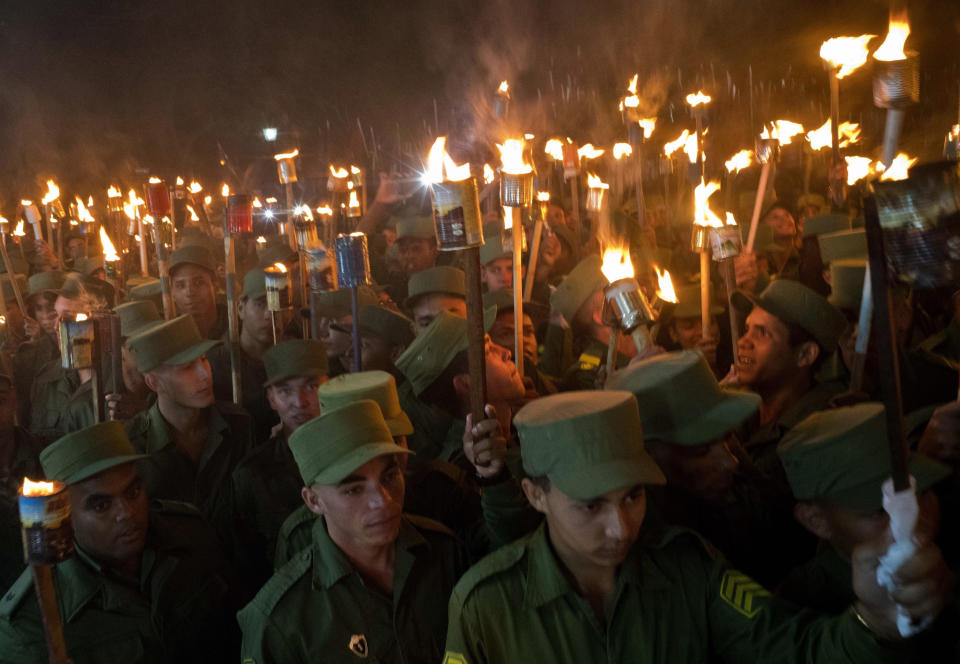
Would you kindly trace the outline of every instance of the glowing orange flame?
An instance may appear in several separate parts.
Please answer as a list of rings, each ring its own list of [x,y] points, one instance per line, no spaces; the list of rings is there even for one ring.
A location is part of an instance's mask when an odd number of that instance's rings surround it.
[[[445,151],[445,135],[437,138],[430,150],[428,158],[428,167],[425,178],[428,183],[438,184],[444,181],[459,181],[467,179],[470,175],[470,164],[457,165]]]
[[[198,222],[199,218],[194,209],[192,205],[188,204],[186,206],[186,210],[189,212],[191,221]]]
[[[657,296],[660,300],[677,304],[678,300],[669,271],[665,270],[660,270],[658,266],[654,264],[653,268],[657,276],[658,283]]]
[[[20,237],[25,236],[24,227],[24,219],[19,219],[14,231],[13,235]]]
[[[785,120],[777,120],[768,126],[765,126],[760,136],[761,139],[775,139],[782,145],[790,145],[793,137],[804,132],[804,128],[801,124]]]
[[[724,225],[722,220],[713,213],[708,204],[708,200],[714,193],[720,189],[720,184],[717,180],[706,184],[702,177],[700,184],[695,188],[694,195],[695,210],[694,215],[694,224],[702,226],[721,227]]]
[[[536,195],[537,200],[540,202],[546,202],[550,200],[550,193],[546,191],[539,191]]]
[[[827,62],[833,67],[838,69],[835,75],[839,79],[846,77],[865,63],[868,55],[868,43],[876,35],[861,35],[857,37],[840,37],[829,39],[822,44],[819,52],[820,58]]]
[[[844,156],[847,167],[847,185],[850,186],[870,175],[874,173],[873,161],[870,158],[858,156]]]
[[[203,190],[202,186],[196,181],[192,181],[188,189],[191,194],[197,194]]]
[[[832,122],[829,118],[825,123],[818,128],[806,134],[806,139],[810,144],[811,149],[818,150],[832,146],[832,134],[831,132]],[[838,126],[838,133],[840,140],[839,147],[843,148],[859,141],[861,132],[859,123],[843,122]]]
[[[594,159],[599,157],[606,152],[602,149],[595,148],[591,143],[587,143],[578,149],[578,154],[581,159]]]
[[[880,173],[880,181],[892,181],[903,180],[907,178],[909,169],[919,160],[915,157],[910,157],[904,153],[900,153],[896,155],[889,168],[885,168],[881,162],[877,162],[876,171]]]
[[[221,188],[221,196],[225,198],[229,197],[231,193],[230,186],[226,183],[224,183]]]
[[[650,137],[654,130],[656,125],[657,120],[656,116],[652,118],[645,118],[638,120],[638,123],[641,127],[643,131],[645,139]]]
[[[749,167],[753,164],[754,154],[752,150],[743,149],[733,155],[729,160],[725,161],[725,166],[728,172],[734,172],[738,173],[745,168]]]
[[[348,177],[349,173],[346,168],[340,167],[335,169],[332,163],[329,167],[330,172],[332,177],[336,178],[341,179]]]
[[[281,272],[283,273],[287,273],[288,272],[287,268],[284,263],[280,262],[277,262],[272,266]]]
[[[49,180],[46,182],[47,188],[47,192],[41,201],[44,206],[58,199],[60,195],[60,190],[53,180]]]
[[[148,183],[153,184],[163,183],[162,182],[162,181],[159,177],[153,176],[151,176],[148,181]]]
[[[266,243],[266,238],[263,236],[258,236],[256,239],[256,243],[259,245],[265,245]]]
[[[354,190],[350,191],[348,205],[349,208],[354,209],[359,209],[361,206],[357,194],[358,193]]]
[[[733,214],[729,210],[726,214],[726,226],[737,226],[736,220]]]
[[[210,195],[206,195],[203,200],[204,204],[208,206],[211,205],[212,201],[212,196]]]
[[[298,148],[296,148],[289,152],[285,153],[275,154],[274,157],[276,161],[281,161],[287,159],[291,159],[296,158],[299,154]]]
[[[87,320],[88,316],[84,313],[78,313],[75,318],[76,322],[82,322]]]
[[[332,208],[328,204],[316,207],[316,212],[321,215],[325,215],[329,216],[333,214]]]
[[[485,184],[488,184],[494,181],[495,177],[494,171],[492,167],[488,163],[484,163],[483,168],[483,179]]]
[[[635,275],[634,267],[630,259],[629,248],[610,248],[604,252],[603,257],[601,271],[611,284],[622,279],[633,278]]]
[[[691,133],[688,130],[684,129],[682,133],[677,138],[672,141],[667,142],[664,146],[664,152],[667,157],[672,156],[674,152],[684,147],[691,137]],[[695,133],[692,136],[695,143],[696,137]]]
[[[545,143],[544,152],[555,160],[559,161],[563,161],[563,143],[561,139],[557,138],[551,138]]]
[[[614,144],[612,151],[614,159],[618,160],[632,155],[632,147],[629,143],[619,142]]]
[[[186,183],[184,183],[184,179],[182,177],[178,176],[176,179],[176,186],[182,186]]]
[[[46,482],[42,481],[36,482],[25,477],[21,489],[21,494],[25,497],[37,497],[53,495],[56,491],[56,486],[54,482]]]
[[[531,173],[533,169],[532,165],[525,162],[524,157],[524,149],[525,143],[524,139],[506,139],[503,144],[496,144],[500,152],[502,168],[503,172],[514,175],[519,175]]]
[[[873,54],[874,59],[881,61],[897,61],[906,59],[906,55],[904,51],[905,42],[910,33],[910,27],[905,17],[895,19],[891,18],[887,35],[884,41],[878,49]]]
[[[111,262],[118,260],[120,258],[104,227],[102,225],[99,230],[100,239],[103,253],[106,261]]]
[[[637,95],[638,74],[634,74],[629,83],[627,89],[630,94],[622,99],[620,103],[620,109],[621,111],[625,108],[635,108],[639,107],[639,98]]]
[[[132,220],[136,220],[139,206],[143,205],[144,201],[139,197],[134,189],[130,189],[128,192],[128,199],[123,206],[125,214]]]
[[[108,198],[118,198],[122,196],[122,194],[120,190],[111,184],[107,191]]]
[[[77,208],[77,216],[79,221],[87,223],[92,223],[96,221],[80,197],[75,197],[75,200]]]
[[[588,173],[588,187],[594,189],[609,189],[609,184],[605,183],[596,175],[592,173]]]
[[[711,102],[712,98],[701,91],[694,94],[692,93],[686,96],[686,103],[692,107],[696,107],[700,105],[705,105]]]
[[[498,92],[504,94],[509,94],[509,85],[507,80],[503,80],[500,84],[498,88]]]
[[[262,202],[260,201],[259,197],[255,197],[252,202],[252,207],[255,208],[262,208],[263,206]]]

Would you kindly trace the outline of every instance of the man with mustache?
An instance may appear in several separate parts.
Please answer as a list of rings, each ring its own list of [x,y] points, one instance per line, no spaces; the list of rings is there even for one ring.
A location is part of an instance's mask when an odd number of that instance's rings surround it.
[[[188,504],[151,500],[136,465],[139,458],[119,421],[98,424],[61,438],[41,452],[40,459],[46,479],[66,483],[69,495],[75,552],[69,559],[52,567],[67,654],[76,664],[137,663],[161,661],[226,663],[236,661],[237,630],[231,619],[228,586],[219,549],[199,513]],[[31,572],[26,570],[0,600],[0,662],[26,664],[47,661],[47,648]]]
[[[311,340],[287,340],[270,348],[262,355],[266,374],[266,398],[281,420],[269,440],[256,448],[240,462],[232,476],[233,491],[235,495],[235,512],[239,537],[247,543],[242,547],[247,566],[265,582],[271,573],[277,537],[284,520],[301,504],[300,491],[302,484],[293,455],[288,445],[291,434],[302,425],[320,414],[317,391],[318,387],[327,381],[327,354],[322,342]]]
[[[127,346],[148,388],[157,394],[156,403],[124,424],[137,452],[147,455],[139,464],[147,491],[154,497],[194,503],[205,516],[218,525],[228,523],[231,513],[230,479],[233,470],[253,446],[250,416],[231,403],[215,402],[211,370],[205,354],[219,342],[203,339],[192,317],[184,315],[144,329],[127,340]],[[225,543],[229,534],[221,533]]]

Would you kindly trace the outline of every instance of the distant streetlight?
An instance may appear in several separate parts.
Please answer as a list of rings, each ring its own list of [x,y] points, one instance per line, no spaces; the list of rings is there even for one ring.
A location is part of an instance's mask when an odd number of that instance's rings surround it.
[[[262,133],[265,141],[270,142],[276,141],[278,134],[277,128],[273,127],[267,127],[262,129]]]

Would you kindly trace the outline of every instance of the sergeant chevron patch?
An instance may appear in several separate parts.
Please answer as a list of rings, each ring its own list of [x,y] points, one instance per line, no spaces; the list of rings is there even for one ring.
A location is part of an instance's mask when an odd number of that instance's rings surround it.
[[[771,596],[768,591],[748,576],[736,570],[727,570],[722,577],[720,592],[722,598],[732,607],[747,618],[753,618],[763,606],[754,604],[756,599]]]

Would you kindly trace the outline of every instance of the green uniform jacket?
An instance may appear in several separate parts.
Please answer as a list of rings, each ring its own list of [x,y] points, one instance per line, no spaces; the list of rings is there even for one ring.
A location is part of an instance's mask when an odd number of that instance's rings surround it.
[[[156,502],[151,505],[150,526],[139,579],[124,581],[104,570],[78,547],[74,557],[52,568],[67,649],[74,664],[116,664],[190,662],[236,662],[237,636],[227,601],[227,586],[220,574],[219,552],[199,513],[190,505]],[[45,640],[31,573],[26,570],[0,601],[0,661],[4,664],[37,664],[47,661]]]
[[[243,569],[248,571],[258,579],[257,587],[267,580],[274,570],[273,560],[276,549],[278,535],[286,518],[300,506],[304,506],[301,498],[302,480],[294,458],[284,435],[280,434],[271,438],[266,444],[258,446],[240,461],[232,476],[236,533],[241,545],[238,554]]]
[[[394,583],[392,597],[382,593],[364,580],[328,535],[324,518],[314,523],[312,546],[296,556],[276,573],[249,605],[239,612],[238,619],[243,634],[242,661],[247,664],[277,664],[319,662],[370,662],[415,664],[441,661],[446,625],[445,599],[468,564],[466,553],[452,533],[439,524],[420,517],[404,516],[396,544]]]
[[[40,368],[31,389],[30,400],[29,430],[46,444],[51,443],[68,432],[65,421],[67,406],[72,396],[80,386],[80,380],[77,371],[62,369],[60,357],[56,357]]]
[[[408,462],[413,465],[440,458],[445,439],[454,418],[438,407],[420,401],[414,393],[409,381],[398,379],[397,391],[399,400],[402,410],[409,416],[415,432],[407,437],[408,447],[416,453]]]
[[[883,647],[848,613],[836,618],[800,610],[774,597],[747,576],[725,566],[693,533],[676,529],[649,534],[634,546],[618,571],[616,600],[604,625],[586,601],[571,585],[549,542],[545,526],[530,535],[490,555],[466,573],[451,595],[445,664],[465,664],[529,662],[619,662],[668,663],[720,661],[730,662],[829,663],[885,661]]]
[[[271,428],[279,422],[279,418],[270,406],[266,396],[264,384],[267,380],[266,370],[262,361],[257,360],[244,353],[237,343],[237,354],[241,387],[242,406],[253,419],[254,429],[254,440],[259,442],[269,439]],[[213,348],[206,355],[211,367],[215,397],[218,401],[229,402],[233,400],[229,342],[225,342]]]
[[[66,406],[65,412],[61,421],[65,433],[77,431],[95,425],[92,397],[92,380],[81,384],[71,396]],[[103,390],[99,398],[103,399]]]
[[[34,341],[29,341],[20,345],[15,354],[12,361],[13,378],[20,401],[18,408],[23,423],[28,422],[31,390],[39,368],[55,359],[59,359],[60,351],[57,341],[52,335],[45,334]]]
[[[568,368],[561,385],[561,391],[574,390],[590,390],[597,389],[597,375],[601,367],[605,367],[608,345],[596,339],[592,339],[583,351],[575,363]],[[618,352],[615,362],[615,369],[619,369],[628,365],[630,358]]]
[[[173,444],[166,422],[157,404],[124,423],[130,439],[138,453],[150,455],[138,463],[148,493],[151,497],[192,503],[218,528],[222,543],[229,543],[232,537],[229,532],[233,500],[231,488],[231,476],[238,463],[251,449],[253,444],[249,416],[232,404],[218,402],[210,408],[207,446],[196,464]]]

